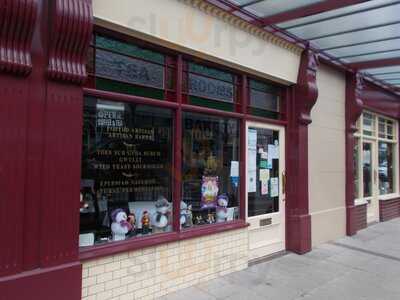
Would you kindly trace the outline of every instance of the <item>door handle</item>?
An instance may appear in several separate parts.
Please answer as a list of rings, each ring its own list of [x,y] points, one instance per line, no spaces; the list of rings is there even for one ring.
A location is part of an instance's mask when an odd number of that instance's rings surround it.
[[[285,194],[286,194],[286,175],[285,171],[282,171],[282,193]]]
[[[377,171],[378,170],[374,169],[374,183],[378,182],[377,181]]]

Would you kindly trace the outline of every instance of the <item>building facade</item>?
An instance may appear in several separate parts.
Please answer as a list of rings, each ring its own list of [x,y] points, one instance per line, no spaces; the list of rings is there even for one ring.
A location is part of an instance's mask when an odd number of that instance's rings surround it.
[[[4,191],[0,207],[3,242],[0,248],[0,300],[39,299],[91,300],[110,299],[153,299],[183,288],[239,270],[270,255],[286,251],[304,254],[321,243],[356,233],[372,222],[383,221],[400,216],[398,122],[400,111],[400,95],[363,77],[360,73],[332,64],[309,47],[304,47],[265,30],[206,1],[188,0],[107,1],[103,0],[37,0],[15,1],[1,0],[0,22],[3,31],[0,35],[0,185]]]

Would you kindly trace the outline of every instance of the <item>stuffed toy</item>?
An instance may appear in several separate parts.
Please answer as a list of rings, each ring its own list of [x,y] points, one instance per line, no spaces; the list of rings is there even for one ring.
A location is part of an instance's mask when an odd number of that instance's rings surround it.
[[[183,201],[181,201],[180,208],[180,222],[181,228],[184,227],[191,227],[193,226],[192,213],[192,205],[188,205]]]
[[[155,232],[165,232],[167,228],[169,222],[169,218],[168,217],[170,208],[170,204],[165,197],[161,196],[157,199],[157,200],[155,204],[156,210],[156,212],[154,216],[154,220],[153,224]]]
[[[217,196],[216,218],[216,221],[217,223],[224,222],[227,220],[228,215],[228,211],[227,206],[228,206],[229,198],[224,194]]]
[[[132,226],[127,220],[127,216],[124,210],[120,209],[115,209],[111,214],[112,223],[111,225],[112,237],[113,241],[116,241],[125,240],[127,232],[128,233],[131,229],[132,231]]]

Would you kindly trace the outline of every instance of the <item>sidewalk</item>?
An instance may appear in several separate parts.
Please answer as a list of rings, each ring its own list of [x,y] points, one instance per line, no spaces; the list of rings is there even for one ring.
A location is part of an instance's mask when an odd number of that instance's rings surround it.
[[[291,253],[269,261],[252,266],[245,270],[165,296],[161,300],[199,300],[214,299],[267,300],[271,299],[282,300],[288,299],[323,300],[400,300],[400,218],[391,221],[374,225],[352,237],[345,237],[334,242],[322,245],[307,254],[301,256]]]

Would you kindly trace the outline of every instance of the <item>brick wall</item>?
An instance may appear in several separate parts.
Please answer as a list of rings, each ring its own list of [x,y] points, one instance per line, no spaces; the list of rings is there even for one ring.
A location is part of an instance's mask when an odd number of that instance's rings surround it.
[[[153,299],[174,291],[236,271],[244,269],[248,266],[248,228],[237,230],[162,245],[89,261],[83,263],[82,300],[101,300],[110,299],[114,300]]]
[[[363,205],[359,205],[355,206],[354,211],[354,218],[353,220],[356,231],[361,230],[367,228],[367,204],[361,204]]]
[[[400,217],[400,198],[395,198],[397,199],[385,200],[379,200],[380,217],[380,221],[383,222],[398,217]]]

